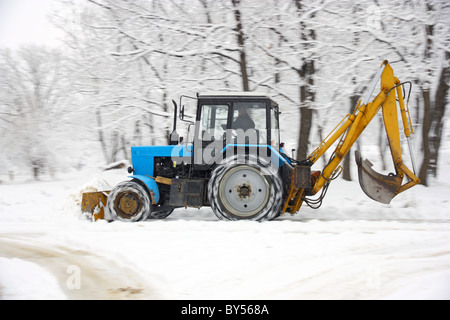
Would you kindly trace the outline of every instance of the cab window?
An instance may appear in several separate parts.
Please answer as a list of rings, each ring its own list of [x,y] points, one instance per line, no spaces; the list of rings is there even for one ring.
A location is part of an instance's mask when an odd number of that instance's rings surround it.
[[[210,141],[223,138],[226,128],[228,116],[229,105],[202,105],[200,122],[199,139],[205,141]]]
[[[236,131],[235,133],[240,143],[266,143],[267,139],[266,108],[266,102],[235,102],[233,105],[233,114],[231,128]]]

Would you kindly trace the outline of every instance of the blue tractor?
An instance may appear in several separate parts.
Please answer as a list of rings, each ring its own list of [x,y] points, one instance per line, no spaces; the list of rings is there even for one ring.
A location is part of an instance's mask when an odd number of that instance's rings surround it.
[[[279,129],[279,107],[269,96],[257,93],[208,93],[197,95],[197,111],[193,135],[192,143],[184,143],[177,133],[177,118],[187,121],[182,107],[177,117],[178,108],[174,100],[174,127],[170,136],[171,146],[136,146],[131,148],[132,166],[128,168],[131,180],[120,183],[109,192],[106,203],[106,218],[111,220],[134,221],[165,218],[172,213],[175,208],[210,206],[217,217],[226,220],[234,220],[247,219],[261,221],[274,219],[281,213],[293,169],[290,159],[281,151]]]
[[[296,213],[304,203],[315,209],[320,206],[330,183],[342,170],[340,163],[353,145],[378,112],[382,111],[395,171],[387,175],[376,173],[370,160],[363,160],[359,151],[355,152],[360,184],[364,192],[374,200],[387,204],[397,195],[420,183],[419,178],[403,163],[400,141],[398,106],[400,110],[405,136],[409,139],[412,129],[408,101],[404,101],[405,84],[411,91],[411,81],[401,82],[396,78],[388,61],[384,61],[370,86],[367,94],[357,105],[353,113],[346,116],[338,125],[307,158],[299,161],[288,157],[283,151],[280,143],[279,120],[279,106],[267,95],[256,93],[213,93],[197,95],[197,110],[194,126],[192,143],[183,142],[176,131],[177,119],[186,121],[181,101],[178,118],[178,107],[174,101],[174,127],[170,137],[171,144],[167,146],[142,146],[132,147],[132,166],[129,170],[131,180],[120,183],[109,192],[83,193],[82,210],[93,213],[95,217],[101,217],[102,210],[106,219],[126,221],[138,221],[152,218],[161,219],[171,214],[175,208],[210,206],[217,218],[225,220],[253,220],[260,221],[271,220],[286,212]],[[312,171],[311,167],[321,158],[330,147],[338,144],[322,171]],[[378,84],[381,89],[374,99],[369,101]]]

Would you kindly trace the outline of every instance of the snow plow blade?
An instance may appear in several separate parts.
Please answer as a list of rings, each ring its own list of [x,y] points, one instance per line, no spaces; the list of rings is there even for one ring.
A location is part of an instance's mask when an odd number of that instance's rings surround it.
[[[90,192],[82,194],[82,199],[81,208],[82,212],[88,213],[92,214],[93,219],[96,221],[99,219],[105,219],[105,212],[106,204],[109,192],[110,191],[102,191],[98,192]]]
[[[355,159],[358,166],[358,170],[359,182],[362,189],[366,194],[370,198],[381,203],[388,204],[395,196],[397,194],[402,182],[402,177],[394,175],[385,175],[378,173],[372,169],[373,164],[367,159],[363,161],[359,150],[355,150]]]

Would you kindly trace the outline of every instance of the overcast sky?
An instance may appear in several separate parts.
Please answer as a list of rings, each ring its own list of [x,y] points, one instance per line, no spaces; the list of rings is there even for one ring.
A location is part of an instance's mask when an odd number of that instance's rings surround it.
[[[22,44],[30,43],[48,45],[55,45],[57,42],[58,32],[47,19],[47,15],[51,10],[51,3],[59,0],[0,0],[0,46],[4,46],[16,48]]]

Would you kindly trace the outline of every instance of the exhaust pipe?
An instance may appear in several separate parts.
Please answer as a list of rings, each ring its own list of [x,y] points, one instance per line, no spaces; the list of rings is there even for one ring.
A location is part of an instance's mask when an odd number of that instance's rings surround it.
[[[173,130],[170,135],[170,145],[177,145],[179,142],[179,136],[176,130],[177,124],[177,105],[175,101],[173,99],[172,102],[174,106],[174,115],[173,126]]]

